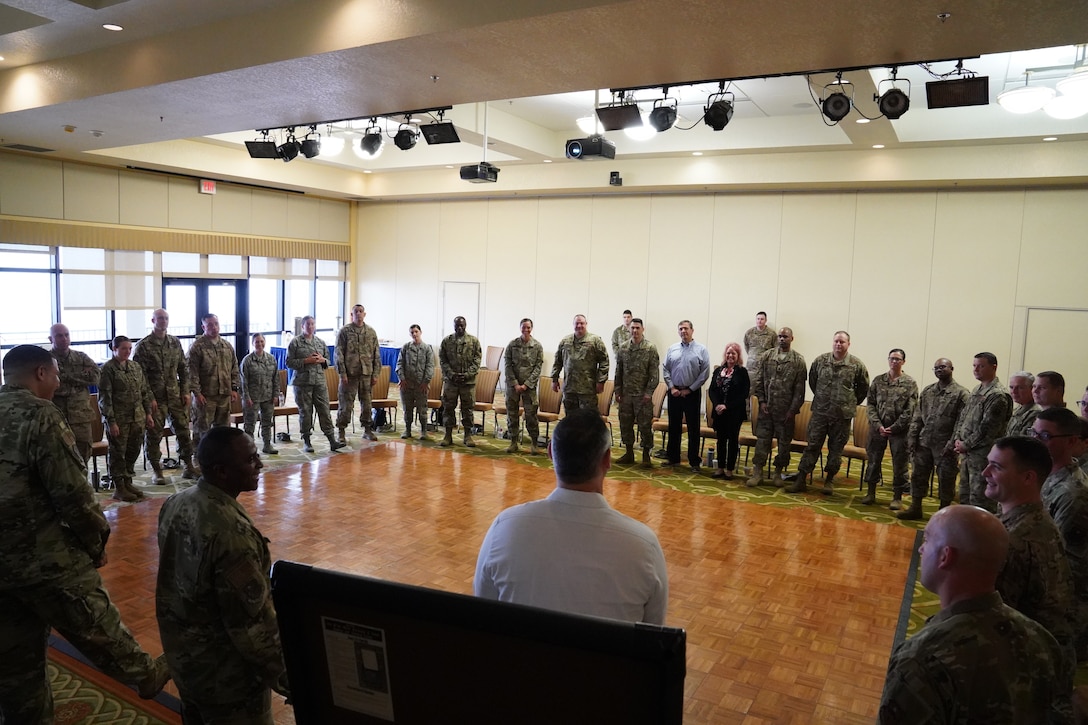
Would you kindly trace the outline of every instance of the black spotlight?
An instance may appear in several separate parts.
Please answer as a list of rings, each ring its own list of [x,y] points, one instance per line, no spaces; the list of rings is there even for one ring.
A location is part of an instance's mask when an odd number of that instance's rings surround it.
[[[649,123],[658,132],[664,132],[673,126],[677,117],[677,110],[675,105],[656,105],[649,114]]]
[[[415,146],[418,139],[418,133],[409,127],[402,125],[395,135],[394,140],[395,145],[400,149],[404,151],[410,150]]]
[[[360,150],[367,156],[371,158],[375,158],[381,153],[384,143],[384,138],[382,130],[377,124],[375,119],[371,119],[370,123],[366,129],[360,141]]]
[[[709,126],[715,131],[721,131],[730,121],[734,112],[733,103],[728,100],[721,99],[711,103],[705,108],[703,120],[705,124]]]
[[[320,151],[320,137],[315,138],[305,138],[301,143],[301,152],[304,157],[308,159],[311,159],[319,155]]]
[[[840,121],[849,113],[851,106],[851,102],[848,96],[841,92],[835,92],[830,94],[822,101],[821,106],[823,115],[833,122],[836,123]]]
[[[286,142],[277,147],[277,156],[285,162],[289,162],[298,156],[302,145],[291,136]]]
[[[909,110],[910,100],[906,93],[896,88],[892,88],[879,97],[878,106],[882,115],[891,120],[898,119]]]

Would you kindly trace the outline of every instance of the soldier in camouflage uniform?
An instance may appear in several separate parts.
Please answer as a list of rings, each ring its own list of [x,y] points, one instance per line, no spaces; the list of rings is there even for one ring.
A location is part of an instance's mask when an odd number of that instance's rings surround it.
[[[162,469],[160,445],[168,415],[170,427],[176,437],[179,457],[184,464],[183,478],[193,480],[198,476],[192,464],[193,449],[189,426],[189,413],[190,403],[188,363],[180,342],[175,336],[168,334],[169,315],[165,309],[158,309],[152,315],[153,331],[137,343],[132,359],[140,364],[153,396],[152,414],[155,424],[145,432],[144,451],[154,472],[154,483],[163,486],[166,482]]]
[[[398,378],[406,425],[402,439],[410,439],[413,420],[418,419],[420,427],[420,440],[431,440],[427,434],[427,405],[429,385],[434,373],[435,360],[432,347],[422,341],[422,333],[419,325],[414,324],[410,326],[411,341],[403,346],[398,357],[396,370]]]
[[[530,454],[538,454],[537,440],[539,436],[537,387],[542,373],[543,349],[540,343],[532,337],[533,321],[525,317],[520,323],[521,335],[508,343],[504,352],[504,371],[506,383],[505,398],[509,433],[511,442],[507,450],[508,454],[518,452],[521,430],[519,408],[524,410],[526,430],[530,438]]]
[[[382,367],[378,339],[374,328],[365,324],[366,309],[357,303],[351,310],[352,322],[342,327],[337,336],[335,352],[335,362],[340,378],[337,419],[338,438],[341,443],[346,442],[346,428],[350,422],[357,396],[360,404],[360,423],[364,430],[363,438],[372,441],[378,440],[373,426],[372,388],[377,382]]]
[[[568,413],[579,408],[597,410],[597,395],[601,393],[608,378],[610,363],[607,350],[599,336],[587,332],[587,318],[583,315],[575,315],[574,320],[574,333],[563,338],[554,357],[551,375],[553,392],[559,392],[559,378],[563,377],[563,397],[562,404]]]
[[[631,325],[633,318],[631,310],[625,309],[623,312],[623,323],[614,330],[611,337],[611,345],[614,357],[618,358],[619,352],[623,345],[632,339]]]
[[[617,460],[618,464],[634,464],[635,423],[637,423],[642,452],[642,466],[652,468],[651,450],[653,442],[652,420],[653,410],[652,396],[659,383],[660,375],[660,356],[654,344],[644,338],[643,320],[634,317],[631,322],[631,340],[622,346],[616,360],[615,391],[622,442],[626,450],[625,454]]]
[[[867,413],[870,426],[869,440],[866,448],[868,464],[867,475],[868,491],[861,504],[874,504],[876,487],[880,480],[882,463],[886,448],[890,447],[893,467],[893,499],[889,507],[892,511],[902,508],[901,500],[907,485],[908,459],[907,441],[909,428],[918,402],[918,388],[912,377],[901,371],[905,361],[905,352],[897,347],[889,352],[889,372],[876,376],[869,387]]]
[[[466,333],[467,323],[464,317],[458,316],[453,320],[454,332],[446,337],[440,345],[439,358],[443,379],[442,399],[445,436],[440,446],[453,446],[452,435],[456,420],[456,407],[460,400],[461,418],[464,429],[464,444],[469,447],[476,446],[471,434],[474,416],[475,394],[475,384],[482,356],[481,347],[477,337]]]
[[[327,436],[332,452],[345,447],[345,443],[334,437],[328,394],[328,384],[325,374],[328,364],[326,356],[328,348],[324,341],[315,335],[316,322],[313,316],[303,316],[301,334],[293,338],[288,347],[287,366],[296,372],[293,379],[295,402],[299,409],[299,422],[304,452],[314,453],[311,438],[314,414],[316,409],[321,431]]]
[[[934,364],[933,370],[938,381],[926,387],[922,392],[907,437],[908,452],[912,459],[911,490],[911,506],[897,515],[900,520],[918,520],[922,518],[922,501],[925,496],[931,475],[936,467],[940,508],[949,507],[955,494],[955,483],[959,468],[958,459],[952,448],[952,434],[959,416],[969,397],[968,391],[953,380],[954,366],[948,358],[940,358]]]
[[[53,723],[53,701],[46,670],[47,638],[53,627],[109,676],[137,686],[142,697],[155,697],[169,677],[164,659],[152,660],[133,638],[106,592],[97,568],[107,564],[105,545],[111,530],[87,483],[86,466],[75,444],[75,437],[59,411],[48,401],[59,385],[58,368],[50,353],[36,346],[20,345],[9,351],[3,361],[5,384],[0,390],[0,620],[0,721],[15,724]]]
[[[778,439],[778,451],[774,460],[774,482],[777,487],[783,486],[783,473],[790,463],[795,417],[804,403],[806,378],[808,366],[801,354],[791,349],[794,335],[790,327],[782,327],[777,336],[778,349],[767,350],[751,363],[751,394],[755,396],[758,409],[755,429],[756,441],[752,474],[745,484],[749,487],[756,487],[762,482],[765,465],[770,455],[774,438]]]
[[[1052,469],[1041,489],[1042,501],[1059,532],[1063,550],[1069,563],[1073,584],[1075,608],[1074,625],[1075,643],[1078,660],[1084,660],[1088,649],[1088,479],[1073,459],[1073,452],[1079,449],[1081,422],[1069,409],[1053,408],[1040,412],[1033,425],[1032,434],[1046,446],[1052,458]]]
[[[823,491],[825,495],[833,494],[832,479],[841,466],[841,453],[851,432],[851,425],[857,406],[866,398],[869,388],[869,377],[864,363],[848,353],[851,338],[846,331],[837,331],[833,337],[833,351],[818,356],[809,369],[809,384],[814,395],[811,406],[812,414],[807,430],[807,443],[798,467],[796,482],[786,490],[791,493],[804,492],[807,487],[806,483],[814,468],[827,438],[828,450]]]
[[[1010,376],[1008,387],[1012,402],[1017,406],[1013,412],[1005,431],[1005,435],[1029,435],[1036,417],[1041,409],[1036,405],[1032,396],[1032,386],[1035,379],[1034,375],[1026,371],[1020,371]]]
[[[959,491],[961,504],[970,503],[996,513],[997,505],[983,493],[986,485],[981,472],[986,466],[986,457],[994,441],[1004,433],[1011,415],[1012,401],[1007,389],[996,376],[998,359],[992,353],[984,352],[976,355],[973,361],[974,376],[980,383],[971,394],[958,419],[953,436],[953,449],[961,458]]]
[[[256,332],[251,339],[255,350],[243,358],[240,367],[240,384],[242,396],[244,431],[253,438],[258,415],[261,423],[262,452],[271,455],[278,454],[278,450],[273,446],[274,410],[279,401],[279,373],[277,363],[274,357],[265,351],[266,341],[262,334]]]
[[[60,374],[60,386],[53,398],[54,405],[59,409],[75,435],[77,448],[86,463],[91,454],[92,422],[98,415],[91,405],[89,386],[98,386],[100,371],[97,365],[85,353],[70,349],[70,332],[64,324],[58,324],[51,327],[49,338],[52,345],[51,353],[57,361]]]
[[[272,725],[270,688],[285,696],[289,695],[276,615],[271,597],[269,575],[271,560],[268,543],[237,499],[241,492],[257,490],[262,464],[252,439],[236,428],[215,428],[204,436],[197,452],[203,475],[196,485],[170,497],[160,510],[158,532],[160,556],[156,592],[156,612],[161,639],[180,695],[184,724],[227,723],[234,725]]]
[[[218,316],[208,313],[202,319],[204,334],[195,339],[189,350],[189,388],[192,395],[193,445],[199,445],[200,437],[213,426],[228,426],[232,403],[240,400],[239,364],[233,347],[220,336]]]
[[[155,424],[152,415],[153,399],[145,377],[139,364],[131,360],[132,342],[127,336],[116,336],[111,345],[114,355],[102,368],[99,386],[99,407],[109,443],[109,458],[111,478],[115,488],[113,499],[129,502],[142,499],[146,496],[133,486],[134,464],[140,454],[144,431]]]
[[[765,351],[774,349],[776,345],[776,335],[773,328],[768,327],[767,320],[767,315],[765,311],[759,311],[756,316],[756,325],[745,332],[743,339],[747,359],[754,364]]]
[[[1073,638],[1074,628],[1070,617],[1074,612],[1072,574],[1062,548],[1059,531],[1042,505],[1041,487],[1052,469],[1052,459],[1041,441],[1026,437],[1013,436],[998,438],[989,452],[983,474],[986,481],[985,495],[1000,504],[999,518],[1009,534],[1009,549],[1005,563],[996,581],[996,588],[1007,604],[1045,627],[1057,641],[1063,651],[1056,678],[1055,706],[1063,715],[1062,722],[1072,722],[1071,699],[1075,666]]]
[[[1008,535],[995,516],[973,506],[958,506],[939,511],[927,524],[921,549],[921,583],[940,597],[941,611],[927,620],[925,627],[898,646],[890,657],[877,720],[886,725],[905,723],[1039,723],[1062,721],[1054,706],[1056,694],[1055,680],[1061,655],[1057,641],[1041,625],[1002,602],[993,585],[1008,548]]]

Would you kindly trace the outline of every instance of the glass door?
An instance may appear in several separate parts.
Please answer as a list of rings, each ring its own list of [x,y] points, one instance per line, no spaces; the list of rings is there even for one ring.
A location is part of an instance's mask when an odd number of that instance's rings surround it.
[[[163,278],[163,297],[165,309],[170,313],[170,332],[183,341],[183,347],[187,349],[195,337],[202,333],[202,318],[209,313],[217,315],[220,326],[220,335],[233,346],[239,359],[248,353],[248,311],[245,303],[247,288],[247,280],[187,279]]]

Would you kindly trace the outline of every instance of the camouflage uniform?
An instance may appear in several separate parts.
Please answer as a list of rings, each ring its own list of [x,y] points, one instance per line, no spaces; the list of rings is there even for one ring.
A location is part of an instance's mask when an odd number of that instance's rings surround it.
[[[1041,409],[1036,403],[1029,405],[1019,405],[1012,414],[1005,431],[1005,436],[1029,436],[1037,416]]]
[[[197,446],[203,434],[213,426],[228,426],[231,407],[231,393],[240,391],[239,365],[233,347],[221,336],[213,339],[201,334],[194,341],[189,350],[189,387],[192,394],[193,445]],[[206,401],[203,407],[196,400],[197,395],[203,395]]]
[[[443,405],[443,420],[447,432],[451,432],[456,423],[456,406],[460,400],[461,419],[466,435],[471,431],[474,417],[475,393],[476,380],[482,356],[481,346],[477,338],[466,332],[461,338],[451,333],[440,343],[439,356],[443,379],[442,399]],[[455,379],[455,375],[461,375],[460,380]]]
[[[243,406],[244,431],[252,437],[254,433],[258,416],[261,423],[261,438],[265,448],[272,447],[275,399],[278,395],[278,369],[276,359],[267,352],[260,354],[253,352],[244,357],[240,366],[240,383]]]
[[[147,417],[151,412],[152,396],[140,365],[131,360],[123,364],[116,358],[112,358],[102,367],[99,388],[99,406],[109,445],[110,474],[115,479],[125,479],[130,482],[134,475],[134,465],[141,451],[141,445]],[[119,431],[116,436],[110,433],[110,424],[117,424]]]
[[[952,435],[958,418],[969,397],[969,391],[951,379],[944,387],[938,381],[923,389],[908,434],[908,446],[912,451],[911,498],[919,503],[926,494],[931,475],[936,467],[940,505],[945,507],[952,502],[955,494],[955,483],[959,468],[958,459],[952,448],[953,439]]]
[[[85,462],[90,458],[92,439],[92,421],[99,416],[91,404],[89,386],[98,386],[100,374],[99,367],[84,353],[70,348],[68,354],[62,358],[54,351],[50,351],[57,361],[60,379],[60,386],[54,395],[53,403],[60,410],[75,436],[77,447]]]
[[[336,427],[341,430],[346,429],[350,421],[357,397],[360,404],[360,421],[365,433],[373,433],[372,385],[382,369],[379,342],[374,328],[365,324],[357,326],[350,322],[341,328],[337,336],[335,352],[335,364],[341,380],[338,390],[338,407]]]
[[[949,723],[1040,723],[1060,721],[1053,709],[1056,693],[1055,680],[1061,654],[1057,642],[1041,625],[1006,605],[996,592],[958,602],[932,616],[920,631],[899,645],[890,657],[877,721],[886,725]]]
[[[1009,534],[1009,549],[1005,564],[994,586],[1007,604],[1045,627],[1058,642],[1063,656],[1057,666],[1055,704],[1060,711],[1068,714],[1068,722],[1072,721],[1071,698],[1075,668],[1075,656],[1073,646],[1073,624],[1070,620],[1074,604],[1072,577],[1068,561],[1062,551],[1060,533],[1040,502],[1019,505],[1007,513],[1002,512],[997,515]]]
[[[614,356],[618,359],[620,349],[633,338],[629,328],[625,325],[620,325],[613,331],[611,338],[611,345]]]
[[[875,377],[869,389],[867,411],[870,427],[869,441],[866,447],[868,466],[867,473],[868,483],[875,484],[880,482],[882,461],[886,448],[890,447],[893,467],[893,494],[896,499],[901,497],[907,486],[908,460],[907,435],[918,401],[918,388],[912,377],[904,373],[893,381],[888,372]],[[881,425],[892,430],[887,439],[878,432]]]
[[[158,541],[160,556],[156,594],[156,611],[162,643],[187,717],[196,714],[195,722],[217,722],[231,714],[240,718],[229,723],[271,723],[270,688],[282,682],[285,670],[275,610],[271,598],[269,576],[271,560],[267,542],[237,499],[201,478],[195,486],[169,497],[159,514]]]
[[[520,439],[520,422],[519,407],[524,409],[525,428],[534,447],[539,437],[537,389],[542,372],[543,358],[543,347],[534,337],[526,342],[519,336],[507,344],[504,354],[504,371],[506,383],[505,399],[510,440],[516,444]],[[519,393],[514,387],[518,384],[525,385],[526,389]]]
[[[777,332],[769,326],[765,327],[763,331],[754,326],[744,333],[743,342],[746,353],[746,358],[750,361],[755,361],[764,353],[769,350],[775,349],[777,345]]]
[[[581,408],[597,410],[597,385],[607,382],[610,364],[607,351],[601,338],[596,335],[587,332],[580,340],[573,334],[567,335],[561,340],[554,358],[551,376],[553,383],[558,383],[561,374],[564,380],[562,405],[568,412]]]
[[[814,469],[826,439],[828,447],[827,461],[824,470],[828,478],[835,476],[841,465],[841,453],[851,432],[851,425],[857,406],[866,398],[869,388],[868,372],[863,362],[856,357],[847,353],[842,361],[835,361],[831,352],[816,357],[809,370],[809,383],[814,395],[811,406],[812,414],[807,430],[807,444],[798,467],[798,480],[803,481]]]
[[[426,435],[426,420],[429,383],[434,373],[434,353],[431,345],[421,342],[418,346],[413,342],[408,342],[402,348],[398,357],[396,372],[399,379],[400,393],[406,421],[406,432],[410,433],[413,420],[418,418],[421,434]]]
[[[760,472],[770,456],[774,438],[779,439],[778,452],[773,462],[774,468],[784,470],[789,466],[791,455],[791,443],[794,438],[794,418],[804,403],[807,365],[803,356],[794,350],[783,353],[776,349],[766,351],[757,358],[752,369],[751,393],[756,397],[759,411],[756,417],[756,443],[753,465],[755,472]],[[762,405],[768,406],[769,412],[763,413]]]
[[[53,701],[46,673],[46,645],[51,626],[109,675],[127,683],[142,683],[151,677],[155,666],[122,622],[105,589],[94,563],[103,557],[110,528],[88,485],[85,464],[76,447],[74,436],[58,410],[49,401],[35,397],[29,390],[10,384],[0,388],[0,593],[0,718],[10,723],[53,723]]]
[[[189,412],[185,408],[182,395],[189,393],[189,368],[181,343],[174,335],[166,334],[161,340],[152,333],[138,342],[132,357],[142,368],[157,407],[153,412],[154,426],[146,430],[144,447],[149,463],[158,464],[161,459],[160,445],[168,415],[170,427],[176,437],[178,454],[183,461],[191,461],[193,449],[189,425]]]
[[[301,436],[305,439],[311,435],[314,413],[316,411],[322,433],[327,436],[333,436],[333,422],[330,410],[328,391],[328,383],[325,373],[328,364],[306,363],[305,359],[316,352],[324,357],[328,355],[328,348],[322,339],[315,335],[308,338],[300,334],[292,339],[288,348],[287,367],[295,371],[293,382],[295,402],[299,409],[299,422]]]
[[[1075,611],[1075,640],[1080,650],[1088,639],[1088,479],[1075,463],[1051,474],[1042,487],[1043,502],[1060,534],[1062,546],[1072,574]]]
[[[986,385],[981,384],[972,392],[958,419],[952,441],[961,440],[969,452],[962,456],[959,490],[961,504],[972,504],[993,512],[997,511],[997,504],[985,495],[985,482],[981,474],[987,463],[987,456],[995,440],[1003,435],[1011,415],[1012,401],[1006,386],[996,378]]]
[[[653,414],[653,405],[651,398],[660,381],[660,357],[657,348],[646,338],[638,345],[633,339],[621,346],[616,362],[615,389],[618,400],[618,413],[622,444],[628,448],[633,447],[635,440],[635,424],[637,423],[641,447],[645,451],[649,451],[653,444],[652,418]]]

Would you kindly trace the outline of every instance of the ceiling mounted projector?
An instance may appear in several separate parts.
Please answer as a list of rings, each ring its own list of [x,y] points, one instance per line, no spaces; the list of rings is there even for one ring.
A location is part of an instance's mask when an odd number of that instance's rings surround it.
[[[471,183],[497,182],[497,177],[500,170],[499,168],[485,161],[478,164],[468,165],[460,167],[460,178]]]
[[[604,137],[598,136],[593,136],[588,138],[567,140],[565,148],[566,158],[583,160],[601,158],[614,159],[616,154],[615,145]]]

